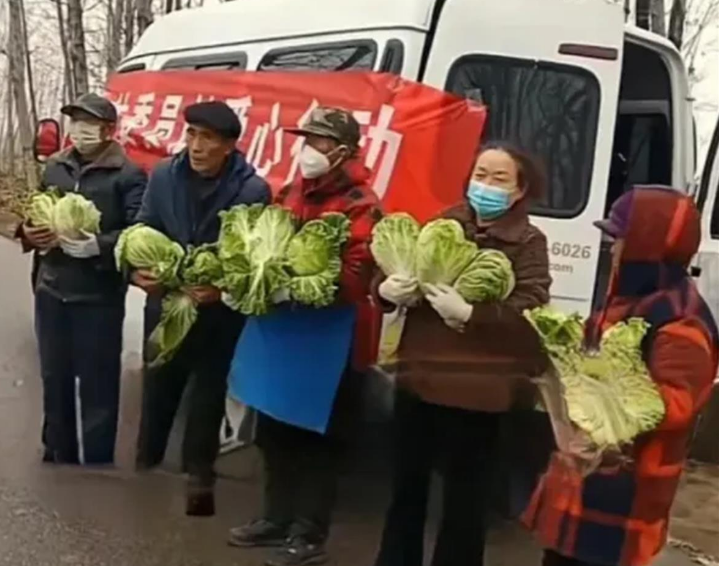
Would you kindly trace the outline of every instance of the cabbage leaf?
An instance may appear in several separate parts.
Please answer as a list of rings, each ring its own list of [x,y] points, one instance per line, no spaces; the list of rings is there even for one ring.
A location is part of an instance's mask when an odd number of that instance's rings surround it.
[[[149,271],[164,287],[173,288],[179,286],[179,270],[185,254],[183,247],[170,239],[161,232],[143,224],[138,224],[124,230],[121,234],[114,250],[117,270],[122,272],[131,269],[140,269]]]
[[[67,193],[54,204],[52,226],[58,236],[74,240],[84,239],[86,234],[96,234],[100,232],[100,226],[101,214],[92,201],[77,193]]]
[[[290,243],[287,254],[287,259],[291,277],[289,286],[291,298],[298,303],[319,308],[325,307],[334,303],[338,289],[338,284],[342,269],[342,248],[350,234],[350,222],[344,214],[331,213],[323,215],[320,219],[307,222],[295,236]]]
[[[373,236],[371,246],[371,250],[378,266],[386,276],[399,275],[405,277],[412,278],[416,276],[417,266],[417,243],[421,229],[420,225],[411,215],[404,213],[399,213],[386,216],[376,224],[373,230]]]

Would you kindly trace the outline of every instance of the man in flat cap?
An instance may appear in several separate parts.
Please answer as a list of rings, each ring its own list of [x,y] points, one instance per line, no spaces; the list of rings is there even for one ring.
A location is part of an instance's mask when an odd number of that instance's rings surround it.
[[[104,464],[113,463],[118,414],[123,322],[125,313],[126,283],[115,267],[113,251],[120,232],[132,224],[140,208],[146,184],[146,174],[128,160],[123,148],[113,139],[117,117],[116,109],[111,102],[95,94],[86,94],[60,110],[69,118],[69,136],[72,146],[50,158],[44,172],[42,188],[55,187],[62,193],[78,193],[93,202],[101,214],[100,234],[84,234],[80,239],[59,238],[51,228],[25,224],[18,230],[26,251],[36,251],[33,281],[35,296],[36,329],[44,391],[44,414],[43,441],[45,448],[44,461],[54,463]]]
[[[262,413],[258,414],[256,442],[263,456],[265,472],[264,509],[261,518],[230,531],[229,544],[239,547],[278,547],[276,554],[266,561],[266,566],[301,566],[324,563],[329,559],[325,549],[336,499],[340,452],[357,417],[357,385],[370,362],[370,355],[365,346],[371,343],[368,330],[361,322],[354,327],[353,342],[335,401],[328,433],[324,435],[297,427]],[[337,306],[354,306],[358,322],[368,320],[369,290],[374,264],[369,245],[373,228],[381,216],[379,201],[370,185],[370,172],[365,166],[359,151],[360,126],[350,112],[341,109],[321,107],[313,111],[307,123],[302,128],[288,132],[306,138],[299,160],[301,178],[284,188],[277,197],[277,203],[291,210],[302,223],[314,220],[329,212],[344,213],[350,221],[350,236],[342,251],[342,263]],[[325,359],[323,344],[327,339],[319,327],[313,336],[317,343],[312,355],[319,368]],[[282,351],[282,344],[272,344],[268,351]],[[279,303],[288,300],[287,296],[277,295],[274,300]],[[337,371],[331,361],[323,371]],[[268,345],[272,337],[266,334],[263,338]]]
[[[186,513],[192,516],[209,516],[214,514],[214,465],[219,449],[220,426],[224,415],[227,378],[236,343],[244,323],[243,317],[222,304],[220,291],[210,285],[183,290],[199,305],[199,317],[177,355],[163,367],[145,371],[144,398],[138,450],[138,466],[151,469],[162,462],[177,409],[189,380],[193,378],[183,448],[183,465],[189,476]],[[157,229],[185,247],[213,243],[218,240],[220,227],[219,213],[236,205],[268,204],[271,199],[270,188],[235,147],[242,130],[238,117],[224,102],[214,101],[188,106],[184,113],[187,126],[185,151],[159,164],[152,173],[138,221]],[[133,283],[148,293],[145,316],[146,337],[158,323],[164,290],[150,272],[138,270],[131,275]]]

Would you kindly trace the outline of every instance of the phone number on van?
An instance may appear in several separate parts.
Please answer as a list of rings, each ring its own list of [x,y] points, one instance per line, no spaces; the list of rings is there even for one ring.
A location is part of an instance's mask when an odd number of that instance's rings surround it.
[[[592,256],[592,246],[558,242],[553,242],[550,247],[550,254],[554,256],[577,259],[589,260]]]

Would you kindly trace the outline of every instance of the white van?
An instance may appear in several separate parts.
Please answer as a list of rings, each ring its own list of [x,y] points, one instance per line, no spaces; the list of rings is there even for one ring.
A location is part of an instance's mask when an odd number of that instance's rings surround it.
[[[708,157],[697,193],[697,201],[701,207],[703,215],[702,226],[703,242],[695,264],[700,270],[699,277],[699,287],[702,294],[709,304],[715,318],[719,323],[719,118],[712,139],[709,149]]]
[[[480,97],[489,106],[489,137],[519,140],[546,160],[552,185],[545,202],[534,210],[535,222],[548,234],[554,281],[553,300],[559,307],[587,314],[606,286],[608,252],[591,222],[603,216],[613,201],[632,184],[663,184],[690,191],[696,168],[692,114],[687,75],[680,55],[669,41],[627,24],[623,3],[606,0],[390,0],[238,0],[214,6],[171,14],[152,25],[119,68],[120,74],[142,70],[227,69],[262,71],[317,71],[370,70],[392,73],[467,97]],[[700,264],[714,275],[705,286],[717,307],[716,257],[719,253],[716,220],[716,177],[702,185],[700,200],[706,206],[705,229],[715,237],[706,241]]]

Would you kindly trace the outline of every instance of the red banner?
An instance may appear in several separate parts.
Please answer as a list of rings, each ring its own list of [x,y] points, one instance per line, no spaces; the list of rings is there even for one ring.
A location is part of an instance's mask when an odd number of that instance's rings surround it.
[[[364,161],[373,172],[372,184],[388,212],[404,209],[423,221],[460,199],[485,120],[485,108],[435,89],[390,75],[367,73],[254,73],[190,71],[124,73],[112,76],[107,87],[107,94],[117,106],[121,116],[117,135],[132,158],[149,170],[158,159],[183,149],[185,124],[182,115],[185,107],[199,101],[216,99],[223,100],[237,112],[243,127],[239,147],[275,191],[298,176],[298,161],[302,140],[283,131],[302,124],[316,106],[336,106],[352,110],[362,127],[362,148]]]

